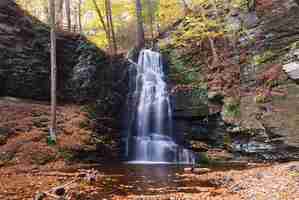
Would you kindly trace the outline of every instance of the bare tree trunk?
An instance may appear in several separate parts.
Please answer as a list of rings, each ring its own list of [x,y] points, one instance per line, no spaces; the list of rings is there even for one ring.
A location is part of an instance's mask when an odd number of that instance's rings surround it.
[[[111,1],[109,0],[105,0],[106,9],[107,25],[109,30],[108,31],[110,35],[111,43],[111,48],[112,52],[114,55],[117,54],[117,44],[115,34],[113,22],[112,15]]]
[[[109,47],[110,47],[111,41],[110,34],[107,27],[103,16],[101,11],[98,6],[96,2],[96,0],[93,0],[93,3],[97,13],[99,17],[101,23],[105,32]]]
[[[137,25],[136,46],[139,50],[140,49],[144,48],[145,44],[144,28],[143,25],[142,11],[142,7],[141,0],[136,0],[136,11],[137,21]]]
[[[65,0],[65,5],[66,13],[67,21],[68,31],[71,31],[71,14],[70,1],[72,0]]]
[[[58,27],[59,27],[63,28],[63,8],[64,0],[58,0],[58,4],[57,15],[58,20],[57,18],[57,23]]]
[[[109,22],[109,13],[108,2],[109,1],[105,0],[105,8],[106,20],[106,24],[108,35],[109,45],[108,43],[109,47],[109,54],[112,55],[113,53],[112,41],[111,34],[111,29],[110,25],[111,25]],[[111,59],[110,59],[110,61],[113,61]],[[110,63],[111,65],[112,63],[110,62]]]
[[[77,5],[78,7],[78,3],[75,7],[74,5],[73,16],[73,32],[77,32],[78,28],[78,15],[79,17],[78,13],[78,9]]]
[[[247,0],[247,5],[249,12],[251,12],[255,11],[256,7],[256,0]]]
[[[56,64],[56,36],[55,31],[56,27],[55,20],[55,0],[50,0],[50,6],[51,26],[51,122],[50,133],[50,137],[52,141],[56,141],[56,71],[57,73]]]
[[[82,27],[81,12],[82,0],[79,0],[78,3],[78,18],[79,28],[79,32],[82,33]]]
[[[190,11],[191,10],[187,2],[185,1],[187,0],[182,0],[182,1],[184,8],[184,14],[187,15]]]

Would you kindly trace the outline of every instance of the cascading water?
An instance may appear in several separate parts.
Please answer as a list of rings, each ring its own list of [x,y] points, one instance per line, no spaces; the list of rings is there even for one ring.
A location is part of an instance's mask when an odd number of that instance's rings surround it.
[[[172,130],[172,112],[170,100],[161,55],[160,53],[149,50],[142,50],[139,55],[138,62],[137,64],[132,64],[130,76],[131,81],[130,92],[128,100],[128,108],[126,121],[127,129],[124,139],[125,147],[125,158],[131,163],[141,163],[145,164],[164,163],[174,163],[191,164],[195,162],[194,154],[190,151],[178,145],[175,141],[175,137]]]

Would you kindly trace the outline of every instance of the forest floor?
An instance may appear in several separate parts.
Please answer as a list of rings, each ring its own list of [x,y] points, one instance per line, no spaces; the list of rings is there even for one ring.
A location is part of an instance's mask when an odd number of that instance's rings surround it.
[[[82,199],[98,200],[103,199],[126,200],[165,200],[199,200],[203,199],[218,200],[236,200],[240,199],[251,200],[299,200],[299,162],[292,162],[260,166],[255,168],[213,170],[204,174],[187,172],[182,168],[171,167],[167,169],[157,166],[152,168],[146,167],[130,167],[118,164],[91,164],[87,160],[77,162],[76,157],[88,157],[96,151],[92,138],[92,131],[86,124],[88,118],[82,107],[74,105],[58,106],[58,143],[54,145],[47,142],[48,128],[50,120],[49,115],[50,110],[48,105],[42,102],[27,101],[11,98],[0,98],[0,200],[11,200],[32,199],[38,191],[48,191],[52,188],[66,184],[68,199],[78,200]],[[91,171],[81,170],[95,168],[96,176],[94,183],[79,175]],[[56,199],[54,197],[44,199]]]

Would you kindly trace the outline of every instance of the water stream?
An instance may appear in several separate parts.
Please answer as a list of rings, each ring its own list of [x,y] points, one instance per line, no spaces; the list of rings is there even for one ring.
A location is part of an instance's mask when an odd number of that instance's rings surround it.
[[[153,164],[174,163],[191,164],[195,162],[195,155],[190,151],[177,144],[176,136],[173,130],[171,102],[167,84],[167,78],[165,74],[165,68],[162,61],[162,57],[160,53],[145,49],[141,51],[138,59],[138,63],[132,64],[130,74],[131,83],[130,88],[130,92],[127,105],[128,109],[125,121],[127,127],[125,135],[123,140],[125,148],[125,159],[131,163]]]

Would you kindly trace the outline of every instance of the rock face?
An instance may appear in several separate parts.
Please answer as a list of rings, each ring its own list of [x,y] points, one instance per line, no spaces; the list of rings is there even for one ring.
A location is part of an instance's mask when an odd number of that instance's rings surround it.
[[[292,153],[286,148],[299,148],[298,131],[298,111],[298,85],[293,81],[299,78],[298,56],[299,42],[298,26],[299,14],[299,8],[297,3],[292,0],[271,0],[267,1],[258,1],[256,15],[260,23],[247,29],[247,35],[240,38],[240,48],[247,53],[247,62],[241,63],[241,87],[244,95],[241,98],[241,116],[240,123],[241,129],[246,130],[257,137],[255,142],[252,135],[246,143],[241,149],[239,145],[234,143],[234,148],[248,153],[254,151],[271,152],[270,156],[281,154],[283,158],[292,157]],[[287,74],[292,80],[288,80]]]
[[[208,115],[209,111],[208,110],[208,102],[207,90],[203,88],[198,88],[200,89],[195,89],[184,91],[179,90],[173,94],[174,106],[174,118],[181,119],[189,119],[194,120],[204,118]]]
[[[0,14],[0,95],[11,96],[41,100],[49,100],[50,96],[50,38],[49,27],[32,17],[22,10],[11,0],[1,1]],[[94,99],[99,96],[103,96],[103,82],[106,83],[106,91],[111,91],[113,83],[119,80],[124,70],[115,70],[116,67],[123,69],[119,64],[111,67],[104,52],[89,42],[82,36],[63,33],[58,31],[57,36],[57,52],[58,98],[64,100],[80,102]]]
[[[175,131],[179,133],[178,135],[180,136],[179,140],[183,140],[184,135],[188,135],[192,134],[196,131],[196,134],[200,132],[201,133],[205,131],[204,127],[202,125],[202,120],[206,118],[209,114],[208,105],[208,101],[207,90],[203,88],[196,88],[198,89],[183,90],[179,90],[174,92],[172,96],[173,102],[173,116],[175,123]],[[194,146],[191,144],[190,142],[190,146]]]

